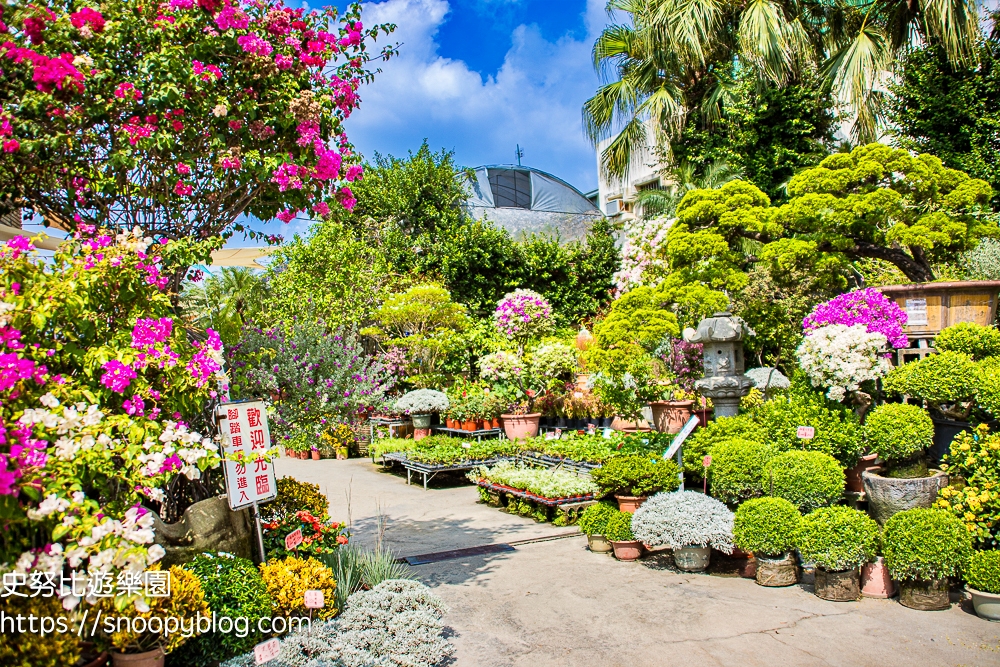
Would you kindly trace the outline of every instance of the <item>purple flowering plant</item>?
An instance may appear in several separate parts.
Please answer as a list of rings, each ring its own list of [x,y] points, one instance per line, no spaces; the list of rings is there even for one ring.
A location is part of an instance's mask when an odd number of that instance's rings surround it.
[[[541,295],[528,289],[517,289],[499,301],[493,316],[495,326],[502,335],[520,342],[522,346],[526,341],[538,338],[552,331],[554,325],[551,304]]]
[[[908,339],[904,331],[908,316],[905,311],[879,291],[872,288],[865,288],[840,295],[824,303],[819,304],[803,321],[803,327],[807,332],[832,324],[851,326],[858,324],[865,325],[869,333],[882,333],[894,348],[902,348],[908,346]]]

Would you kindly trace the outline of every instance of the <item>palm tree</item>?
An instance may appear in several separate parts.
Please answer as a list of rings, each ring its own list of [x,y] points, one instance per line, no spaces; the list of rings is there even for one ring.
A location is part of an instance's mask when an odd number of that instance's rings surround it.
[[[693,190],[704,189],[713,189],[733,180],[741,178],[742,174],[723,161],[717,161],[709,164],[701,175],[697,174],[694,165],[683,160],[674,169],[669,172],[668,183],[663,189],[651,189],[639,191],[636,196],[635,201],[642,218],[648,220],[664,216],[673,217],[677,207],[684,195]]]
[[[187,283],[182,295],[182,306],[186,314],[200,326],[214,328],[228,345],[238,341],[241,328],[261,313],[266,295],[266,286],[261,274],[253,269],[241,267],[223,267],[219,275],[211,275],[200,283]]]

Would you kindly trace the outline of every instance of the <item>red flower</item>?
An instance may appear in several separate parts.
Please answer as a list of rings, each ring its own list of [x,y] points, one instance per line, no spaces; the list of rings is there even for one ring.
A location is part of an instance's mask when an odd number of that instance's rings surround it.
[[[345,535],[341,535],[337,537],[337,543],[343,545],[348,543],[348,539]]]

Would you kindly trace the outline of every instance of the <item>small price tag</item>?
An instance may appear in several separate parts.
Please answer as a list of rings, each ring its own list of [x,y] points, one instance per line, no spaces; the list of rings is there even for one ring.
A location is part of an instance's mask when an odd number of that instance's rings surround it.
[[[462,442],[461,447],[464,449],[470,449],[472,445],[471,444],[470,442]]]
[[[815,435],[815,428],[810,426],[799,426],[797,429],[797,437],[801,439],[813,439]]]
[[[285,546],[286,550],[293,550],[303,542],[303,536],[301,528],[299,528],[285,536]]]
[[[591,436],[595,435],[596,433],[596,425],[592,424],[588,424],[587,427],[587,434]]]
[[[324,607],[324,594],[322,590],[307,590],[304,595],[305,607],[309,609],[319,609]]]
[[[254,648],[255,665],[260,665],[275,659],[280,655],[280,641],[276,638],[257,644]]]
[[[712,459],[711,455],[705,455],[707,456],[703,457],[702,462],[703,467],[707,468],[711,465]]]
[[[608,439],[612,437],[613,433],[613,429],[609,428],[604,428],[603,433],[603,438]]]
[[[545,440],[554,440],[558,438],[558,436],[555,431],[550,431],[545,434]]]

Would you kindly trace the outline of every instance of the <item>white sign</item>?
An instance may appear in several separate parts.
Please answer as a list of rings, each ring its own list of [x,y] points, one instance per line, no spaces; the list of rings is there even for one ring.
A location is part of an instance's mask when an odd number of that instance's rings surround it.
[[[928,324],[927,313],[927,303],[925,298],[917,298],[913,299],[906,299],[907,326],[925,326]]]
[[[227,456],[225,463],[227,491],[230,507],[235,510],[257,503],[271,500],[277,496],[276,480],[273,467],[269,461],[254,458],[268,454],[270,446],[270,437],[265,404],[261,401],[222,404],[219,409],[222,417],[221,424],[224,451]],[[245,462],[232,461],[228,457],[241,452]]]
[[[803,439],[813,439],[815,436],[815,428],[810,426],[798,426],[796,434],[798,438]]]
[[[304,597],[305,607],[309,609],[316,609],[323,608],[324,604],[324,592],[321,590],[306,590]]]
[[[680,447],[685,439],[689,436],[698,425],[700,420],[697,415],[693,415],[688,421],[682,429],[674,438],[669,448],[664,454],[664,459],[671,459]]]
[[[255,665],[260,665],[270,661],[278,657],[280,653],[280,641],[275,638],[256,645],[254,648]]]

